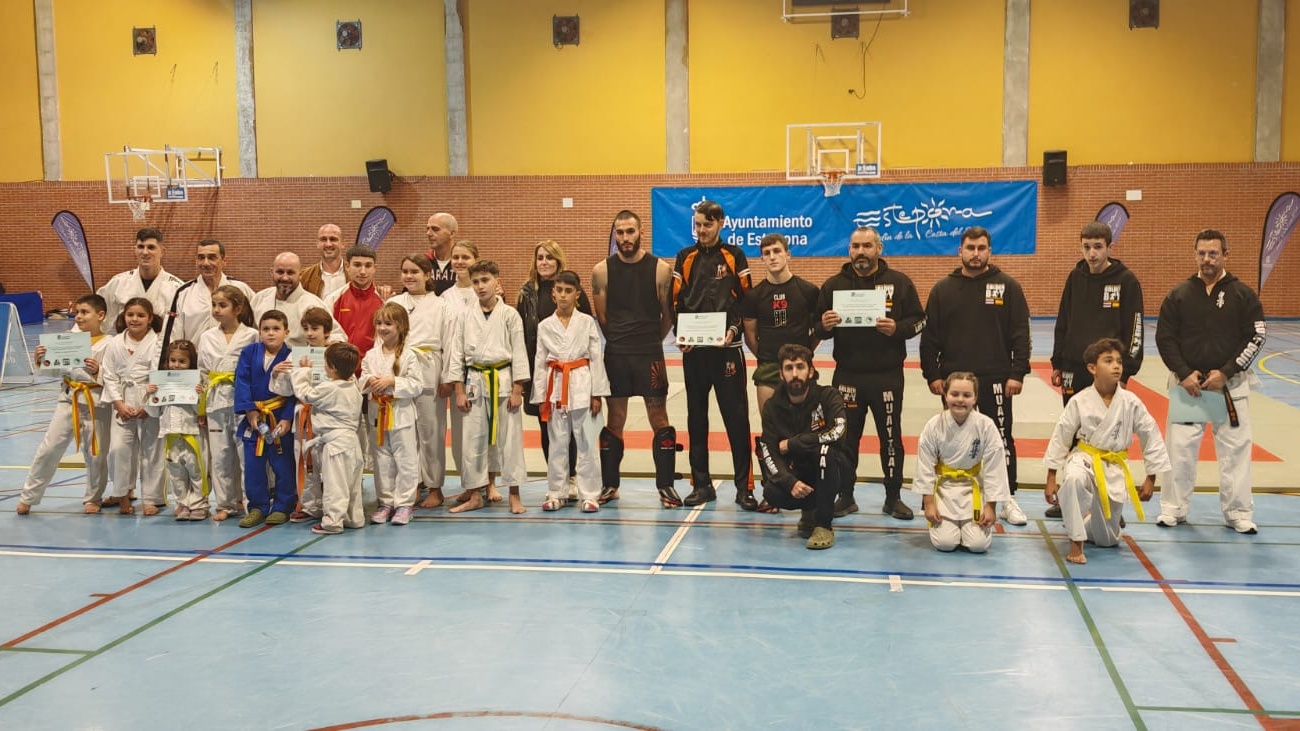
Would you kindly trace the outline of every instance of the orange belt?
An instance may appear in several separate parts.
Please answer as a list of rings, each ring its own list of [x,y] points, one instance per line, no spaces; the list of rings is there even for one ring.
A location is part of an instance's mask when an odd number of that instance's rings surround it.
[[[379,406],[377,415],[376,428],[377,446],[385,446],[386,435],[393,427],[394,420],[393,401],[393,395],[376,395],[372,394],[371,399]]]
[[[79,409],[79,397],[84,395],[86,400],[91,422],[91,454],[99,457],[99,445],[94,412],[95,404],[92,389],[101,388],[98,383],[77,381],[65,376],[63,381],[69,390],[72,409],[72,425],[76,447],[79,452],[82,447],[82,438]]]
[[[311,416],[311,405],[302,403],[302,408],[298,418],[298,433],[300,441],[304,443],[314,438]],[[304,485],[306,472],[314,469],[309,448],[301,448],[297,463],[298,489],[300,496]]]
[[[586,357],[570,361],[552,361],[548,363],[550,371],[548,382],[546,398],[540,407],[540,420],[548,423],[553,403],[558,407],[569,403],[569,378],[572,371],[578,368],[589,366],[589,361]],[[561,379],[561,397],[559,401],[553,401],[552,397],[555,381],[554,374],[560,373]]]
[[[272,430],[276,424],[276,419],[274,410],[283,406],[286,402],[286,397],[278,396],[271,399],[254,402],[256,410],[260,412],[266,420]],[[265,445],[265,436],[259,432],[255,447],[255,456],[263,456]],[[278,438],[276,442],[278,445]]]

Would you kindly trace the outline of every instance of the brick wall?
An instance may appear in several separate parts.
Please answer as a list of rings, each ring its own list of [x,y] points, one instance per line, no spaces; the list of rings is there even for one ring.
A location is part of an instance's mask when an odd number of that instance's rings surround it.
[[[370,194],[364,177],[229,179],[220,190],[194,190],[188,203],[154,204],[144,224],[160,227],[169,239],[165,267],[185,279],[193,276],[191,245],[202,237],[217,237],[228,245],[228,273],[259,289],[270,285],[270,263],[275,253],[292,248],[308,263],[315,260],[314,232],[322,222],[338,222],[350,241],[366,209],[382,203],[392,208],[400,221],[381,248],[381,281],[397,283],[397,257],[427,248],[422,227],[428,214],[442,209],[454,213],[460,222],[459,237],[476,241],[484,255],[501,263],[505,289],[513,294],[526,275],[533,245],[543,238],[554,238],[566,248],[572,268],[585,273],[606,251],[612,214],[625,206],[643,215],[647,239],[653,235],[649,189],[659,185],[777,185],[786,182],[780,173],[677,176],[416,177],[396,180],[389,195]],[[1143,281],[1148,311],[1153,315],[1170,286],[1194,272],[1191,248],[1194,232],[1210,225],[1226,232],[1231,250],[1228,267],[1252,286],[1257,283],[1260,236],[1267,207],[1280,192],[1300,189],[1300,164],[1172,165],[1094,166],[1070,168],[1067,187],[1040,189],[1037,255],[997,257],[993,260],[1023,282],[1034,315],[1053,315],[1065,273],[1077,260],[1078,231],[1107,201],[1124,200],[1125,189],[1142,189],[1144,200],[1125,203],[1132,217],[1115,252]],[[48,222],[63,207],[79,214],[88,233],[97,285],[132,265],[131,243],[138,227],[125,206],[107,204],[103,182],[38,183],[0,184],[0,279],[9,291],[42,290],[48,309],[60,307],[84,287]],[[1300,317],[1300,242],[1292,242],[1276,266],[1262,299],[1270,317]],[[954,181],[1040,179],[1039,168],[889,170],[884,181]],[[895,257],[889,263],[912,277],[924,297],[933,282],[957,265],[953,257]],[[801,258],[793,264],[797,274],[818,283],[843,263],[839,258]],[[574,208],[561,209],[561,197],[573,197]],[[349,207],[354,198],[363,202],[360,210]]]

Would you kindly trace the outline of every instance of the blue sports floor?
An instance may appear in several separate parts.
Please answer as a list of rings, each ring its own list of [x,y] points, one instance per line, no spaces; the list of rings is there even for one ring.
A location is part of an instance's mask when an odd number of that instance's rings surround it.
[[[1118,549],[1089,548],[1086,566],[1066,565],[1060,522],[1044,519],[1031,458],[1022,458],[1024,527],[1003,526],[988,555],[939,554],[930,547],[922,519],[904,523],[879,514],[879,486],[859,486],[860,513],[836,522],[836,547],[808,552],[794,533],[795,514],[743,514],[724,483],[717,503],[690,510],[661,510],[649,479],[625,479],[621,499],[593,515],[538,510],[545,488],[539,475],[523,487],[527,515],[491,508],[461,516],[425,510],[407,527],[377,526],[330,537],[313,536],[305,524],[242,530],[237,525],[79,512],[84,475],[71,458],[43,503],[22,519],[12,509],[57,394],[52,382],[6,383],[0,393],[0,729],[824,729],[953,729],[1300,728],[1300,509],[1296,428],[1300,406],[1300,324],[1272,322],[1260,393],[1251,397],[1257,441],[1269,456],[1256,497],[1257,536],[1241,536],[1222,526],[1213,492],[1196,494],[1190,524],[1167,530],[1129,515],[1126,539]],[[1036,377],[1015,407],[1029,443],[1059,411],[1059,399]],[[904,428],[913,436],[938,403],[911,386]],[[1034,322],[1036,365],[1050,352],[1051,322]],[[1153,353],[1139,378],[1157,392],[1163,373]],[[669,399],[676,423],[685,424],[680,388]],[[862,474],[870,482],[875,456],[864,454]]]

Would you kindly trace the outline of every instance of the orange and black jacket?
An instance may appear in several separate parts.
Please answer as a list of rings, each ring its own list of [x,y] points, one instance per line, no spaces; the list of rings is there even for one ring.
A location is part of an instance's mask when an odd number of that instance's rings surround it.
[[[732,348],[742,345],[740,306],[752,283],[746,256],[739,247],[720,242],[715,246],[706,248],[696,244],[684,249],[677,255],[673,270],[673,307],[675,313],[726,312],[728,328],[732,331]]]

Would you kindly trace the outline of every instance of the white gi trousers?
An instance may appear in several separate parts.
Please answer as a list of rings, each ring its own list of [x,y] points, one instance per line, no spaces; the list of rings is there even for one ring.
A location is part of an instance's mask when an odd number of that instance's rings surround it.
[[[1227,421],[1213,424],[1212,432],[1219,472],[1220,507],[1225,519],[1231,521],[1240,519],[1253,520],[1253,500],[1251,492],[1251,453],[1253,441],[1249,416],[1249,380],[1253,373],[1248,371],[1233,376],[1227,384],[1238,416],[1239,426],[1233,427]],[[1160,489],[1161,514],[1185,519],[1189,513],[1191,496],[1194,490],[1199,449],[1205,429],[1205,424],[1182,424],[1169,422],[1165,440],[1173,468],[1170,478]],[[1203,392],[1202,397],[1223,398],[1218,392]]]
[[[299,497],[299,510],[318,519],[322,514],[322,480],[324,440],[318,434],[316,441],[311,442],[311,446],[306,446],[307,435],[303,430],[303,413],[306,405],[300,400],[295,409],[294,423],[295,427],[295,456],[298,462],[302,463],[302,480]],[[359,455],[359,445],[354,445]]]
[[[322,527],[328,530],[347,528],[360,528],[365,526],[365,517],[362,499],[362,462],[359,446],[351,433],[340,430],[331,430],[317,437],[321,440],[312,447],[319,484],[323,482],[323,496],[319,503]],[[377,485],[379,481],[379,469],[375,475]],[[414,431],[408,428],[402,431]]]
[[[374,463],[373,476],[378,506],[413,507],[418,493],[419,469],[419,454],[416,429],[412,426],[391,429],[385,433],[385,443],[380,446],[377,442],[373,445]],[[378,413],[378,404],[372,403],[371,410]]]
[[[1120,522],[1125,504],[1111,499],[1104,486],[1098,489],[1091,459],[1088,455],[1075,452],[1068,457],[1065,465],[1058,475],[1059,483],[1058,500],[1065,529],[1070,541],[1090,541],[1099,547],[1112,547],[1118,544],[1121,534]],[[1101,499],[1110,500],[1111,519],[1107,521],[1102,510]]]
[[[548,461],[548,488],[545,499],[565,500],[568,493],[568,447],[571,437],[576,444],[577,467],[576,472],[578,493],[581,500],[597,501],[603,486],[599,457],[598,436],[604,424],[603,418],[592,415],[589,408],[579,409],[552,409],[547,424],[550,441],[550,449]]]
[[[991,545],[992,526],[985,528],[972,519],[957,521],[945,518],[939,525],[929,527],[929,535],[933,546],[940,551],[949,552],[954,550],[959,546],[965,546],[971,553],[985,553]]]
[[[238,428],[244,420],[243,414],[238,414],[231,408],[221,408],[210,411],[207,415],[207,445],[210,468],[209,473],[209,483],[216,510],[224,510],[233,514],[242,513],[244,509],[242,441],[238,434]]]
[[[184,439],[184,435],[165,435],[160,438],[164,444],[165,460],[168,485],[175,500],[177,508],[183,507],[193,511],[207,511],[207,499],[202,490],[201,464],[198,456]]]
[[[523,409],[511,411],[507,408],[508,395],[498,397],[497,409],[498,431],[496,447],[489,447],[490,432],[489,427],[488,397],[484,388],[466,389],[471,407],[469,414],[462,414],[462,468],[461,481],[463,489],[475,489],[487,486],[489,473],[499,467],[498,487],[520,486],[524,474],[524,456],[522,440],[523,422]]]
[[[61,398],[57,403],[44,437],[33,458],[31,469],[23,485],[20,500],[30,506],[39,505],[69,444],[74,441],[72,422],[72,403]],[[83,402],[79,407],[82,443],[81,452],[85,461],[87,485],[83,497],[83,504],[100,504],[108,478],[107,457],[109,449],[111,408],[96,406],[93,416],[100,444],[99,456],[92,455],[91,425],[92,415]]]
[[[138,476],[141,488],[140,498],[146,503],[161,506],[166,503],[163,485],[163,446],[158,433],[160,424],[156,418],[132,419],[124,423],[113,417],[111,421],[109,463],[114,485],[114,496],[124,496],[135,487]]]

